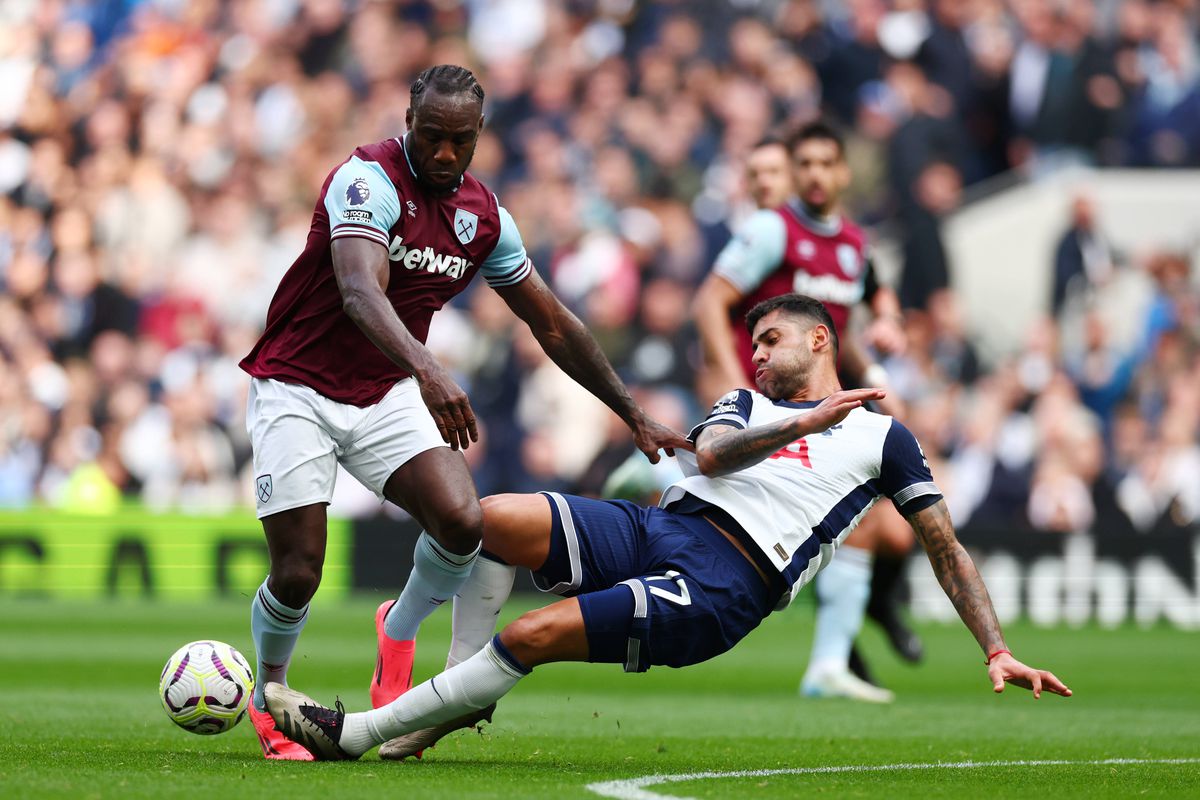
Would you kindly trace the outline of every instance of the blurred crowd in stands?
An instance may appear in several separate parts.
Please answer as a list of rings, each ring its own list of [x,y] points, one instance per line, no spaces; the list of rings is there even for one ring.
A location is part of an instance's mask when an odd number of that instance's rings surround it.
[[[1032,178],[1067,164],[1200,167],[1200,67],[1195,0],[849,0],[839,3],[804,0],[397,0],[7,0],[0,8],[0,508],[44,506],[101,512],[129,500],[160,508],[210,511],[248,505],[253,485],[243,418],[247,378],[236,366],[257,336],[278,279],[302,248],[319,185],[355,146],[402,133],[410,80],[429,63],[458,62],[475,69],[487,93],[487,123],[472,169],[514,214],[536,267],[592,330],[652,415],[685,430],[704,412],[693,398],[698,345],[688,316],[692,292],[751,205],[742,186],[741,159],[761,138],[822,114],[845,129],[855,182],[846,211],[869,225],[892,225],[903,242],[907,351],[886,364],[959,523],[1066,532],[1089,529],[1098,518],[1140,531],[1193,523],[1200,514],[1200,357],[1200,302],[1187,257],[1167,251],[1127,256],[1108,246],[1086,196],[1075,201],[1072,228],[1045,261],[1047,308],[1021,350],[984,364],[952,292],[939,221],[960,204],[963,188],[1011,171]],[[594,492],[632,450],[625,427],[553,366],[481,280],[436,318],[429,344],[460,378],[482,422],[482,441],[468,452],[481,493],[554,489]],[[1129,310],[1137,335],[1116,342],[1093,302],[1118,275],[1131,273],[1153,288],[1150,301]],[[333,513],[372,514],[379,505],[342,478]]]

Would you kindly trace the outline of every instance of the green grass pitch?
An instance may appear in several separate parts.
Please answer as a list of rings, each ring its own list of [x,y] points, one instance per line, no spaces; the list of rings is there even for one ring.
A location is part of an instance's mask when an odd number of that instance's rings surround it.
[[[464,731],[445,740],[421,762],[384,763],[372,754],[359,763],[289,764],[263,761],[248,720],[223,736],[199,737],[175,728],[160,709],[155,687],[163,664],[174,648],[194,638],[223,638],[250,656],[248,601],[189,607],[130,601],[75,603],[3,600],[0,608],[0,797],[139,798],[205,797],[528,798],[600,797],[588,785],[655,775],[870,766],[883,769],[704,778],[616,790],[619,797],[788,798],[812,795],[874,797],[1200,797],[1200,634],[1158,628],[1048,630],[1012,625],[1007,638],[1020,658],[1057,672],[1077,693],[1071,700],[1047,695],[1040,702],[1011,687],[1001,696],[992,695],[977,647],[962,626],[923,627],[928,653],[925,663],[915,668],[898,663],[875,632],[869,631],[863,648],[878,674],[900,697],[891,707],[801,699],[795,691],[811,636],[812,608],[804,606],[771,617],[732,653],[682,671],[661,668],[632,677],[613,665],[549,665],[538,670],[501,703],[495,722],[480,734]],[[373,600],[361,600],[315,607],[292,670],[291,683],[328,703],[338,693],[350,709],[364,709],[374,656]],[[425,679],[441,664],[448,642],[449,612],[443,609],[427,622],[418,649],[417,678]],[[965,762],[1007,762],[1001,765],[956,766]],[[899,769],[899,764],[946,766]]]

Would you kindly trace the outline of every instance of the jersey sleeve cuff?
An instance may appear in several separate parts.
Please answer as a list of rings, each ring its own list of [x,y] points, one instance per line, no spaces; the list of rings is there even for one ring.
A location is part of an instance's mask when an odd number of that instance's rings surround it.
[[[746,285],[747,282],[741,279],[737,274],[735,270],[729,269],[723,269],[720,265],[716,265],[711,269],[713,274],[723,279],[744,295],[750,293],[755,287]]]
[[[339,238],[364,238],[377,242],[386,248],[390,245],[387,235],[374,228],[356,224],[340,224],[333,228],[330,235],[331,240]]]
[[[706,428],[715,425],[725,425],[734,427],[738,429],[745,429],[747,426],[746,422],[740,417],[732,414],[728,414],[707,419],[695,426],[689,433],[687,438],[694,443],[700,432]]]
[[[494,288],[500,288],[517,284],[526,279],[532,273],[532,263],[529,258],[525,258],[523,262],[511,272],[501,276],[485,276],[487,283]]]
[[[918,512],[932,505],[942,499],[943,495],[934,482],[922,482],[913,484],[894,494],[892,498],[893,502],[902,515],[907,516]]]

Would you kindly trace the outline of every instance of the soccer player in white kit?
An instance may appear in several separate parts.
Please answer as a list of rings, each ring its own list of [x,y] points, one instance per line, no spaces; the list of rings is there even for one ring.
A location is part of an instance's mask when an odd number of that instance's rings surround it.
[[[468,584],[456,609],[455,649],[479,651],[385,706],[362,714],[327,708],[278,683],[266,687],[267,707],[282,732],[322,759],[353,759],[386,741],[395,758],[429,746],[439,735],[480,718],[535,667],[558,660],[622,663],[626,671],[643,671],[656,664],[682,667],[728,651],[773,610],[781,608],[831,560],[837,548],[880,496],[890,497],[911,525],[945,591],[986,656],[987,673],[996,693],[1007,683],[1070,697],[1071,690],[1051,673],[1024,665],[1009,651],[983,581],[955,534],[944,502],[916,440],[899,422],[861,407],[884,394],[880,389],[841,391],[836,372],[837,334],[827,310],[814,299],[790,293],[761,302],[746,317],[754,339],[757,391],[739,390],[719,399],[707,418],[690,433],[696,454],[677,453],[688,476],[669,487],[657,509],[550,493],[494,496],[484,500],[484,549],[506,563],[484,560],[511,585],[513,565],[529,567],[544,586],[569,598],[521,616],[491,638],[491,624],[508,593],[498,580],[479,593]],[[468,616],[482,624],[460,625]]]

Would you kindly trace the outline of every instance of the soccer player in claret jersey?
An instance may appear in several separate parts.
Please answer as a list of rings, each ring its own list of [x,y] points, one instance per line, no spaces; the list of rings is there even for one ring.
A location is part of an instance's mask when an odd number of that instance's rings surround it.
[[[719,256],[697,294],[694,312],[705,361],[697,386],[705,402],[734,388],[753,385],[752,344],[740,321],[756,302],[794,290],[825,302],[844,344],[838,366],[850,385],[879,386],[886,382],[886,374],[846,330],[854,305],[868,304],[875,318],[866,332],[866,339],[878,349],[891,352],[902,348],[905,336],[899,326],[899,304],[894,292],[876,281],[863,231],[839,211],[840,199],[851,179],[838,132],[819,121],[803,126],[788,141],[796,193],[773,205],[759,204],[761,210],[746,220]],[[839,560],[823,573],[814,587],[819,601],[812,653],[801,689],[807,695],[848,697],[876,702],[890,702],[893,694],[856,677],[849,667],[866,677],[866,668],[852,647],[867,609],[883,624],[895,648],[910,662],[921,658],[920,642],[899,617],[893,597],[905,555],[913,544],[910,529],[888,504],[879,504],[840,551]],[[900,414],[900,402],[890,397],[880,403],[882,412]]]
[[[424,346],[432,314],[481,274],[531,330],[553,361],[614,410],[631,428],[637,447],[655,462],[658,450],[688,445],[683,436],[649,419],[634,401],[584,326],[559,302],[533,270],[513,220],[491,192],[467,172],[483,122],[483,90],[468,69],[443,64],[425,70],[411,86],[406,136],[360,147],[324,181],[305,248],[283,278],[269,308],[264,334],[240,365],[252,376],[247,413],[256,479],[257,515],[262,520],[270,556],[270,573],[253,599],[251,621],[259,676],[250,712],[266,758],[309,760],[312,754],[282,737],[264,711],[263,685],[282,681],[320,579],[326,542],[326,506],[331,500],[338,463],[373,492],[407,510],[425,528],[415,549],[413,570],[400,599],[383,604],[376,613],[378,657],[370,688],[373,705],[385,705],[410,687],[414,640],[420,621],[460,588],[480,552],[483,514],[462,452],[478,437],[469,398]]]
[[[791,294],[765,301],[750,311],[758,392],[739,389],[719,399],[706,419],[691,432],[696,455],[678,451],[688,476],[668,488],[658,509],[551,493],[495,496],[484,501],[485,550],[511,565],[527,566],[542,584],[569,598],[524,615],[491,638],[490,627],[507,592],[475,608],[478,652],[382,708],[357,714],[323,707],[301,693],[275,683],[266,687],[268,711],[288,736],[303,742],[319,759],[352,759],[397,736],[409,752],[429,745],[440,734],[477,719],[536,666],[559,660],[622,663],[626,671],[644,671],[654,664],[681,667],[707,660],[731,648],[772,611],[781,608],[833,558],[835,550],[881,495],[891,498],[914,529],[942,586],[986,656],[988,678],[997,693],[1008,683],[1067,696],[1072,692],[1053,674],[1024,665],[1009,652],[984,584],[965,549],[957,542],[945,505],[914,436],[896,420],[862,408],[863,402],[884,396],[881,389],[840,390],[836,371],[837,335],[828,311],[814,299]]]

